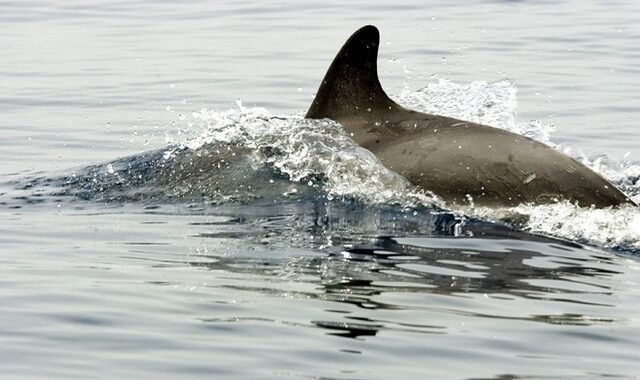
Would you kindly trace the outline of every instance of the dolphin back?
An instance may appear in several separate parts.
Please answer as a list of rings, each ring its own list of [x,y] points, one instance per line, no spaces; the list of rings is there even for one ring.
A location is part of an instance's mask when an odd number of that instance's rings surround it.
[[[368,25],[356,31],[345,43],[331,64],[306,115],[310,119],[328,118],[340,123],[355,142],[374,153],[385,166],[405,177],[413,184],[435,193],[448,203],[463,204],[473,201],[475,205],[502,206],[514,206],[521,203],[554,203],[563,199],[585,206],[604,207],[635,203],[606,179],[574,159],[539,142],[505,130],[442,116],[426,114],[406,109],[392,101],[383,90],[377,74],[377,59],[379,44],[379,33],[376,27]]]

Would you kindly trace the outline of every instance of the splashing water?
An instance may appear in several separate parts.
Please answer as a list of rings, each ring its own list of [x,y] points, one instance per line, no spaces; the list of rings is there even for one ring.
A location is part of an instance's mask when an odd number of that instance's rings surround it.
[[[347,136],[340,125],[329,120],[315,120],[305,119],[301,116],[273,116],[267,110],[260,108],[245,108],[238,102],[236,108],[220,113],[205,109],[193,113],[193,118],[197,120],[202,132],[198,136],[180,141],[178,147],[166,152],[164,157],[171,157],[176,149],[187,148],[196,151],[211,144],[223,143],[250,149],[253,153],[253,166],[269,165],[288,177],[291,181],[311,185],[321,185],[328,198],[337,197],[352,197],[369,203],[400,203],[404,206],[420,205],[429,207],[436,206],[441,202],[433,195],[413,186],[403,177],[385,168],[372,153],[356,144]]]
[[[426,113],[446,116],[491,126],[523,135],[537,140],[548,145],[553,145],[550,140],[550,135],[554,130],[553,125],[546,125],[538,121],[518,121],[516,112],[517,106],[517,88],[510,80],[502,80],[494,82],[476,81],[466,84],[457,84],[445,79],[440,79],[415,92],[405,88],[395,99],[405,107]]]
[[[568,239],[587,242],[610,248],[633,251],[640,250],[640,214],[635,206],[626,205],[616,209],[579,208],[567,203],[560,203],[551,205],[531,206],[521,205],[511,210],[520,214],[528,215],[528,220],[526,224],[527,229],[534,232],[563,237]]]
[[[405,106],[424,112],[447,116],[493,126],[523,135],[555,147],[578,160],[611,181],[633,199],[636,203],[640,202],[640,164],[628,161],[620,162],[604,155],[588,156],[572,147],[556,146],[550,139],[553,127],[537,121],[519,121],[516,114],[517,104],[517,89],[513,83],[507,80],[490,83],[477,81],[467,84],[458,84],[441,79],[415,92],[404,90],[398,97],[398,101]],[[580,208],[568,203],[564,202],[556,204],[535,206],[527,205],[504,209],[464,209],[467,213],[484,218],[511,221],[517,214],[519,220],[525,220],[521,227],[529,231],[595,244],[609,248],[634,251],[640,250],[640,211],[634,206],[625,206],[615,209],[598,209]]]
[[[384,203],[398,203],[404,205],[442,205],[435,196],[417,189],[400,176],[384,167],[373,154],[354,143],[344,132],[340,125],[327,120],[307,120],[300,116],[273,116],[263,108],[245,108],[239,102],[236,108],[223,112],[203,109],[191,115],[202,130],[199,135],[181,140],[178,145],[195,151],[206,145],[222,142],[242,146],[253,150],[253,165],[271,165],[294,182],[307,182],[322,186],[328,197],[341,196],[355,197],[365,202]],[[428,113],[443,115],[493,126],[530,137],[549,145],[555,146],[550,138],[554,128],[538,121],[520,121],[517,117],[517,89],[511,81],[503,80],[491,83],[480,81],[464,84],[457,84],[440,78],[417,91],[404,90],[395,98],[403,106]],[[514,215],[519,215],[519,227],[529,231],[592,243],[615,249],[640,250],[640,214],[634,206],[600,210],[580,208],[568,203],[539,206],[524,205],[505,209],[462,209],[467,214],[493,220],[512,221]],[[636,201],[640,200],[640,164],[629,162],[617,162],[605,156],[589,157],[563,145],[556,147],[573,156],[620,187]]]

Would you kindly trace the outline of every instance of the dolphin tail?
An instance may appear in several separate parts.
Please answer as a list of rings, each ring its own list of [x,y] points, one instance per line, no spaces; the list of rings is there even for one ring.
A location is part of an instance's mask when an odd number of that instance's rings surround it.
[[[386,111],[403,109],[389,98],[382,88],[378,78],[377,67],[377,58],[379,43],[379,31],[375,26],[367,25],[356,31],[346,42],[336,56],[328,70],[319,88],[316,96],[305,117],[314,119],[329,118],[340,122],[342,118],[357,116],[369,119],[368,115],[377,111]]]

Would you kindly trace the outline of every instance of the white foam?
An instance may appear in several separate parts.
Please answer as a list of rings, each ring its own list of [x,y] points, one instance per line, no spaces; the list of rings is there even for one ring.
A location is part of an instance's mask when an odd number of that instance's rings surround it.
[[[436,114],[487,125],[517,133],[551,145],[549,137],[554,130],[553,125],[547,125],[535,120],[527,121],[518,121],[517,116],[517,89],[513,83],[507,79],[494,82],[476,81],[466,84],[460,84],[443,79],[439,79],[414,92],[406,88],[394,99],[399,103],[408,108],[431,114]]]
[[[385,168],[372,153],[356,144],[345,133],[341,125],[328,120],[308,120],[299,115],[293,116],[275,116],[261,108],[245,108],[239,102],[235,108],[222,112],[217,112],[205,109],[193,113],[193,117],[202,130],[199,135],[179,141],[178,145],[196,151],[203,146],[220,143],[230,144],[253,150],[253,165],[271,165],[295,182],[313,183],[314,179],[321,181],[324,190],[329,197],[345,196],[375,203],[401,203],[406,206],[418,204],[429,206],[439,203],[436,197],[413,186],[401,176]],[[170,158],[172,151],[168,151],[164,156]]]
[[[478,217],[495,220],[524,219],[524,229],[531,232],[554,236],[596,245],[607,248],[635,251],[640,250],[640,213],[636,207],[629,205],[614,209],[610,208],[601,209],[591,208],[580,208],[567,202],[557,204],[541,205],[521,205],[517,207],[502,209],[479,208],[469,211]]]

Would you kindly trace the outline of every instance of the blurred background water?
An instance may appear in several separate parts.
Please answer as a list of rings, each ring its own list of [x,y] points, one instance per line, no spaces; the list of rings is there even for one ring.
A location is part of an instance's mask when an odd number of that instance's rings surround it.
[[[380,77],[390,96],[407,101],[416,93],[426,102],[434,91],[419,92],[445,79],[449,90],[471,83],[478,93],[497,91],[495,86],[477,87],[478,82],[506,83],[516,92],[518,120],[539,120],[542,130],[553,129],[548,141],[574,154],[604,160],[610,177],[634,178],[639,156],[640,4],[633,2],[393,2],[282,2],[0,1],[0,173],[3,177],[0,199],[0,376],[7,378],[343,378],[636,378],[640,372],[639,269],[636,250],[607,250],[620,242],[637,249],[640,221],[637,212],[590,214],[541,209],[530,212],[549,238],[421,207],[408,209],[364,200],[333,200],[314,184],[309,190],[264,168],[240,186],[272,186],[287,197],[264,196],[253,202],[206,201],[192,195],[185,201],[111,197],[93,187],[79,199],[71,196],[34,197],[36,186],[14,185],[28,178],[84,173],[84,167],[133,155],[122,164],[150,162],[141,153],[165,148],[174,141],[191,141],[202,133],[199,125],[189,126],[188,120],[202,120],[203,107],[216,118],[229,111],[234,124],[279,115],[286,121],[306,111],[330,62],[345,39],[360,26],[373,23],[381,30]],[[595,222],[575,234],[565,231],[585,219]],[[243,177],[251,176],[252,164],[241,161]],[[251,110],[236,114],[236,99]]]

